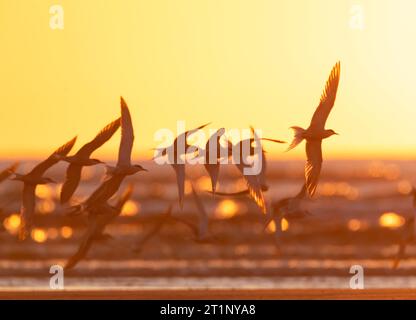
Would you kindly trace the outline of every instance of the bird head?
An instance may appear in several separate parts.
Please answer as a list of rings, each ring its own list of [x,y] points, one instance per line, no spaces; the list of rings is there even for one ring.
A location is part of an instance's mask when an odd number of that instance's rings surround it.
[[[325,132],[325,137],[329,137],[333,135],[339,135],[338,133],[331,129],[327,130]]]

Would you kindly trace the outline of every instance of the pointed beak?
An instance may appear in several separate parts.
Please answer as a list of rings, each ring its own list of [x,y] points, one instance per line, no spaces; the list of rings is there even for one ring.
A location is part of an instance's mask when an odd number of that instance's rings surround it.
[[[335,135],[341,135],[339,133],[335,132]]]

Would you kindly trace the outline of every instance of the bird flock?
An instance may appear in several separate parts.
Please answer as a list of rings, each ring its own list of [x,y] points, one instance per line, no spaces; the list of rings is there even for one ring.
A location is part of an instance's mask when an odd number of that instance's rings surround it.
[[[65,179],[61,188],[60,201],[62,205],[67,205],[65,214],[70,216],[85,214],[88,222],[86,231],[75,254],[68,259],[65,269],[73,268],[87,253],[94,241],[102,240],[109,236],[104,233],[105,227],[120,214],[124,205],[132,195],[134,185],[129,185],[113,205],[108,202],[119,190],[122,183],[126,177],[147,170],[138,164],[132,164],[131,157],[134,140],[134,131],[130,112],[125,100],[121,97],[121,116],[104,127],[94,139],[84,145],[74,155],[68,155],[74,147],[77,137],[73,138],[57,149],[45,160],[36,165],[29,173],[23,174],[16,172],[18,164],[14,164],[0,172],[0,183],[9,178],[23,183],[20,217],[21,221],[18,237],[22,241],[27,239],[33,227],[36,201],[36,186],[46,184],[57,183],[45,175],[48,169],[61,161],[68,163]],[[301,210],[302,199],[313,197],[317,189],[323,161],[322,148],[322,141],[337,134],[333,129],[325,129],[326,122],[335,102],[340,78],[341,65],[338,61],[332,69],[317,107],[307,129],[296,126],[291,127],[295,136],[286,151],[296,148],[304,139],[306,143],[306,160],[304,182],[295,196],[283,199],[267,204],[264,194],[268,189],[266,174],[267,163],[264,150],[260,143],[262,160],[261,170],[257,175],[245,174],[245,169],[251,165],[241,160],[244,143],[249,143],[251,155],[254,151],[253,143],[268,141],[281,144],[286,142],[277,139],[259,138],[251,126],[251,138],[232,144],[228,139],[225,147],[219,142],[225,132],[224,128],[219,129],[207,140],[203,153],[205,158],[204,167],[211,181],[211,195],[216,196],[249,196],[266,216],[265,227],[273,221],[276,227],[276,244],[278,245],[280,226],[283,218],[292,218],[308,216],[310,212]],[[102,182],[85,201],[76,205],[67,206],[80,183],[83,167],[93,166],[105,163],[90,156],[108,141],[121,126],[121,137],[116,166],[106,166],[106,175]],[[209,217],[199,195],[191,182],[193,198],[199,214],[199,224],[195,225],[180,217],[172,214],[173,204],[169,205],[159,223],[147,234],[138,241],[134,251],[139,252],[145,243],[157,233],[168,220],[184,224],[193,232],[195,242],[206,242],[216,239],[208,230]],[[158,149],[155,158],[169,155],[174,157],[169,162],[175,172],[178,191],[178,203],[182,210],[185,194],[186,164],[175,160],[182,156],[187,156],[192,147],[187,141],[188,137],[209,125],[208,123],[178,135],[171,145],[162,149]],[[217,190],[223,148],[226,148],[247,186],[245,190],[232,193],[224,193]],[[415,219],[407,223],[412,232],[403,238],[393,267],[397,267],[404,254],[406,244],[413,239]],[[185,149],[179,148],[179,141],[185,141]],[[413,194],[416,200],[416,190]]]

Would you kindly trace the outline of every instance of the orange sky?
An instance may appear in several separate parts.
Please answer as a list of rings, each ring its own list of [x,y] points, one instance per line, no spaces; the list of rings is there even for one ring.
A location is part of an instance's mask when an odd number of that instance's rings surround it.
[[[290,141],[291,133],[288,129],[291,125],[307,126],[319,99],[332,66],[339,60],[342,64],[341,79],[336,103],[327,125],[342,134],[325,141],[324,151],[327,158],[342,157],[373,157],[406,158],[416,156],[416,139],[414,126],[416,105],[416,41],[416,2],[409,0],[394,1],[264,0],[253,1],[249,0],[152,0],[90,1],[72,0],[50,1],[0,0],[0,38],[2,45],[0,56],[0,101],[2,105],[0,120],[0,157],[30,156],[42,157],[77,134],[79,138],[77,145],[89,141],[104,125],[119,116],[119,96],[123,95],[130,107],[136,132],[135,156],[146,156],[156,144],[153,133],[160,128],[176,129],[176,120],[185,120],[189,128],[212,120],[212,127],[242,128],[253,125],[263,130],[264,135]],[[49,26],[49,6],[59,3],[64,9],[64,30],[52,30]],[[359,31],[350,27],[351,9],[354,4],[361,4],[364,14],[365,29]],[[283,155],[284,147],[272,145],[266,148],[279,159],[303,156],[303,147]],[[97,155],[115,159],[119,136],[117,134]]]

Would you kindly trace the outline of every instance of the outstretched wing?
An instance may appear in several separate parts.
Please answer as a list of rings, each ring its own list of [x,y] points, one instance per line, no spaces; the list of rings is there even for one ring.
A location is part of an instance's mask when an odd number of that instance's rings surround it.
[[[337,62],[333,68],[329,77],[327,81],[325,89],[321,97],[320,103],[315,112],[313,116],[310,124],[310,128],[314,128],[323,130],[329,114],[333,107],[336,97],[340,76],[340,62]]]
[[[115,208],[120,212],[122,211],[123,207],[128,200],[130,199],[132,194],[134,190],[134,188],[133,184],[129,184],[126,188],[123,193],[119,198],[116,203]]]
[[[120,126],[121,121],[120,119],[122,118],[118,118],[118,119],[112,122],[102,129],[94,139],[88,143],[83,146],[77,153],[77,155],[82,155],[88,157],[97,149],[100,147],[111,138],[118,129]]]
[[[4,169],[0,172],[0,183],[7,179],[9,177],[14,173],[18,166],[18,161],[10,166]]]
[[[243,176],[246,181],[246,182],[250,196],[255,202],[260,209],[265,215],[267,212],[267,208],[266,208],[264,196],[262,190],[261,185],[258,179],[258,176],[254,175],[246,175],[244,174],[244,170],[245,166],[242,164],[236,164],[237,168],[239,169]]]
[[[35,185],[30,185],[25,183],[24,186],[22,196],[22,204],[20,216],[21,216],[21,223],[19,233],[19,240],[25,240],[28,236],[31,230],[33,223],[33,219],[35,207]]]
[[[98,225],[97,220],[96,218],[92,218],[89,225],[87,230],[82,239],[77,251],[74,255],[70,257],[65,266],[65,270],[68,270],[74,268],[78,263],[80,261],[85,257],[91,247],[98,229]]]
[[[192,186],[192,191],[195,203],[197,207],[199,214],[199,227],[198,234],[197,236],[201,239],[206,237],[208,233],[208,229],[209,223],[208,215],[201,199],[195,189],[193,185]]]
[[[35,167],[33,169],[30,173],[32,175],[39,176],[39,177],[43,175],[46,170],[47,170],[59,161],[59,156],[66,156],[70,151],[74,145],[76,141],[77,137],[74,137],[74,138],[54,151],[55,152],[51,155],[44,161],[40,163]]]
[[[183,164],[176,164],[172,166],[175,172],[176,176],[178,190],[179,204],[181,208],[183,207],[183,203],[185,190],[185,165]]]
[[[172,214],[172,210],[173,208],[171,204],[167,209],[163,216],[157,224],[146,234],[141,238],[139,240],[134,251],[137,253],[141,251],[144,245],[158,233],[167,221],[171,218]]]
[[[131,164],[131,154],[133,146],[134,139],[134,135],[132,122],[130,113],[127,104],[121,96],[121,140],[119,150],[118,161],[117,166],[127,166]]]
[[[93,206],[98,204],[103,203],[110,199],[118,190],[125,177],[126,176],[120,175],[115,175],[111,177],[111,178],[104,181],[90,196],[84,203],[88,206]]]
[[[306,148],[307,162],[305,168],[306,190],[311,198],[315,193],[319,179],[320,174],[322,165],[322,146],[321,148],[322,140],[312,140],[306,142]]]
[[[69,201],[72,196],[77,188],[79,184],[81,177],[81,173],[82,167],[78,165],[74,164],[70,164],[68,167],[66,174],[66,178],[61,190],[60,199],[61,203],[63,204]]]

